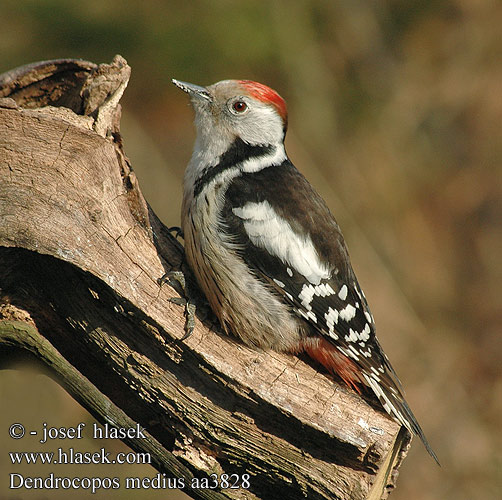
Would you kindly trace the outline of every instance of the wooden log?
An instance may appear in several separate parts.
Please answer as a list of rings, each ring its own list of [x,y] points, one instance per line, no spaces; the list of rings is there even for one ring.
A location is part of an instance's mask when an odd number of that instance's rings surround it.
[[[148,438],[125,441],[135,450],[149,453],[157,470],[186,479],[186,493],[194,498],[385,499],[394,486],[397,472],[409,446],[410,435],[379,410],[298,357],[255,351],[221,334],[191,276],[183,266],[183,249],[146,203],[123,149],[120,133],[120,101],[131,71],[124,59],[117,55],[111,64],[98,65],[80,60],[56,60],[25,66],[0,76],[0,362],[19,350],[30,353],[47,366],[57,381],[101,422],[121,427],[143,426]],[[197,303],[199,320],[191,337],[184,341],[184,309],[168,301],[180,291],[158,281],[165,272],[182,266],[187,275],[189,293]],[[233,474],[247,478],[243,488],[191,489],[191,480],[212,475]]]

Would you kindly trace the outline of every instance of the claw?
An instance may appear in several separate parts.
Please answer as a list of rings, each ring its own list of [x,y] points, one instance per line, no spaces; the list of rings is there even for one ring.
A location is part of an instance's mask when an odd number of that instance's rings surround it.
[[[170,271],[166,273],[158,280],[159,285],[161,285],[166,282],[170,282],[175,281],[179,283],[185,293],[185,288],[186,284],[184,275],[182,271]]]
[[[184,327],[185,333],[181,340],[183,341],[190,337],[195,327],[195,318],[196,306],[187,298],[186,285],[186,281],[183,272],[179,271],[169,271],[158,280],[160,286],[165,282],[171,282],[175,281],[178,282],[182,289],[185,297],[172,297],[167,300],[173,303],[184,307],[184,314],[186,319]]]
[[[172,298],[168,298],[168,301],[177,305],[184,306],[188,305],[187,304],[187,300],[185,298],[181,297],[170,297]]]
[[[173,234],[174,237],[177,238],[179,237],[184,238],[184,234],[182,229],[180,228],[182,227],[174,226],[169,228],[168,227],[168,231]]]
[[[191,303],[187,300],[185,307],[185,314],[186,320],[184,328],[185,328],[185,335],[180,339],[183,341],[189,338],[192,333],[195,327],[195,316],[196,308],[195,304]]]

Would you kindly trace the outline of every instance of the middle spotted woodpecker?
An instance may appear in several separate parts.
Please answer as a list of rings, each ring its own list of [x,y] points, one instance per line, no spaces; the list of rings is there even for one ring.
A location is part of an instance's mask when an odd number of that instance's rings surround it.
[[[185,173],[182,219],[186,258],[223,329],[236,335],[247,345],[291,353],[305,352],[358,392],[365,386],[373,391],[388,414],[420,438],[433,458],[437,459],[404,397],[400,381],[376,338],[374,320],[351,265],[347,249],[339,227],[324,201],[292,163],[285,152],[284,141],[287,125],[287,110],[285,102],[277,92],[262,84],[246,80],[227,80],[205,87],[173,80],[174,84],[189,94],[194,109],[197,134],[193,155]]]

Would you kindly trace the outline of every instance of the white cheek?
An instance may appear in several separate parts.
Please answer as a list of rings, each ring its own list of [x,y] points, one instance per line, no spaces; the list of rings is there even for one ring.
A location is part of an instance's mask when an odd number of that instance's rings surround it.
[[[277,144],[282,142],[284,133],[282,120],[275,110],[266,105],[258,103],[253,103],[253,107],[244,115],[240,116],[234,121],[235,129],[242,140],[250,144]]]

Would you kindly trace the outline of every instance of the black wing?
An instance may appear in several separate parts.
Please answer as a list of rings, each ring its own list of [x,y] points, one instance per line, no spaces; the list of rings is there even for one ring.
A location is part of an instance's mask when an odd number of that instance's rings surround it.
[[[295,313],[306,321],[311,329],[333,344],[343,355],[355,362],[360,371],[360,380],[372,389],[388,413],[421,438],[430,454],[437,460],[420,427],[404,398],[401,383],[376,338],[374,321],[366,300],[350,264],[350,259],[339,227],[325,203],[290,161],[286,160],[280,166],[273,166],[254,172],[244,173],[231,182],[225,194],[225,205],[222,213],[221,228],[235,241],[249,267],[256,270],[260,278],[271,285],[292,308]]]

